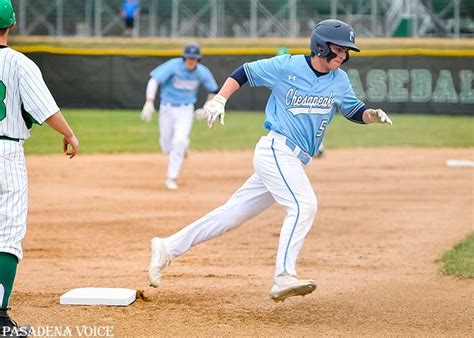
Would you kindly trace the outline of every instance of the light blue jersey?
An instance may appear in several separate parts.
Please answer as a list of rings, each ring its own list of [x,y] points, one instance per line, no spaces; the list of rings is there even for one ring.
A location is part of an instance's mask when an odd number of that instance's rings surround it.
[[[275,131],[285,136],[295,143],[304,151],[313,157],[320,146],[327,126],[332,119],[336,111],[340,111],[346,118],[351,118],[359,109],[366,107],[364,103],[356,98],[346,72],[340,69],[332,71],[325,75],[318,77],[307,62],[304,55],[284,55],[271,58],[243,64],[250,85],[254,87],[264,86],[272,90],[265,109],[266,115],[265,125],[266,129]]]
[[[202,83],[209,92],[217,92],[218,86],[210,70],[205,66],[199,63],[195,69],[191,71],[186,68],[183,59],[179,57],[170,60],[160,65],[151,72],[150,76],[157,81],[161,88],[160,94],[160,98],[163,103],[169,103],[174,105],[193,104],[196,102],[199,85]]]

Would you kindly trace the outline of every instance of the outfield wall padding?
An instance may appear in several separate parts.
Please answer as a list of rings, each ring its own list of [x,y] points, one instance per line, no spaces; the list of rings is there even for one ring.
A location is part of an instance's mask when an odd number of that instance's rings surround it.
[[[348,73],[356,93],[370,107],[381,108],[388,112],[407,113],[452,114],[474,114],[473,66],[474,56],[442,56],[400,55],[398,56],[374,56],[352,57],[344,68]],[[26,53],[36,62],[43,72],[44,77],[59,105],[64,108],[127,108],[140,110],[144,102],[146,85],[149,78],[149,73],[153,68],[169,59],[169,57],[107,55],[94,56],[50,54],[46,53]],[[204,58],[203,63],[209,66],[220,86],[232,71],[244,62],[271,57],[267,55],[209,55]],[[228,103],[226,108],[233,110],[263,111],[270,91],[265,88],[250,88],[247,83]],[[205,92],[201,90],[198,105],[202,105],[205,99]]]

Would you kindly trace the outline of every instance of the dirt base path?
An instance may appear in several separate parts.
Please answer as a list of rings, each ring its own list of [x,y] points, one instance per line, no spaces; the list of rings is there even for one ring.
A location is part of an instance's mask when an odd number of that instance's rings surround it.
[[[152,236],[170,234],[224,202],[252,172],[252,152],[193,152],[187,160],[178,192],[168,192],[162,187],[167,158],[157,154],[80,156],[72,162],[60,156],[29,156],[28,161],[30,180],[30,208],[27,238],[24,242],[25,260],[21,263],[11,303],[13,316],[18,322],[41,326],[74,327],[78,325],[113,326],[114,335],[308,335],[442,334],[467,336],[472,333],[474,281],[443,276],[435,259],[473,230],[473,169],[446,168],[445,159],[474,159],[474,149],[391,149],[330,150],[325,158],[314,163],[308,170],[318,197],[319,209],[314,226],[307,238],[299,260],[299,276],[317,279],[318,288],[313,294],[274,304],[267,296],[272,281],[277,243],[284,211],[277,206],[229,233],[195,248],[175,261],[167,270],[161,288],[152,290],[147,287],[146,270],[149,260],[149,241]],[[125,308],[59,306],[59,296],[71,288],[88,286],[143,288],[151,301],[140,300]]]

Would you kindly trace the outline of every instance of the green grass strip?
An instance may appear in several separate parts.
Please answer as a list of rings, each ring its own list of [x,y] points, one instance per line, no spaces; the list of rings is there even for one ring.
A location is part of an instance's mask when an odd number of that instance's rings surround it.
[[[452,275],[463,278],[474,278],[474,233],[472,233],[464,240],[455,245],[452,249],[444,254],[441,259],[442,266],[441,269],[444,274],[448,275]]]
[[[338,114],[328,127],[325,142],[326,148],[383,147],[401,147],[405,146],[426,147],[474,147],[474,118],[470,116],[450,116],[391,114],[394,125],[358,125],[347,120]],[[80,153],[103,153],[154,152],[159,151],[157,115],[151,123],[140,121],[139,110],[76,110],[66,109],[64,113],[81,142]],[[209,130],[205,121],[195,121],[191,137],[191,150],[218,150],[253,149],[259,138],[267,132],[263,129],[264,113],[246,112],[227,112],[225,126],[216,125],[213,130]],[[26,154],[48,154],[61,152],[61,137],[47,126],[34,126],[31,137],[25,144]]]

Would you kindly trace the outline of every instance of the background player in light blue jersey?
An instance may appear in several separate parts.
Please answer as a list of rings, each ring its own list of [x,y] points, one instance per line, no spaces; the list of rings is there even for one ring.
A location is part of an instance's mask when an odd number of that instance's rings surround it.
[[[146,101],[141,114],[142,120],[151,121],[155,111],[154,104],[158,86],[161,87],[160,97],[159,120],[160,143],[162,151],[169,155],[169,163],[165,185],[170,190],[177,190],[177,181],[189,144],[189,137],[192,127],[195,114],[194,106],[196,102],[199,87],[202,83],[209,93],[208,101],[218,92],[218,86],[210,70],[200,62],[202,56],[198,44],[190,43],[184,49],[182,57],[172,59],[155,68],[150,74],[151,78],[148,83],[146,91]],[[196,118],[202,118],[203,109],[196,110]]]
[[[336,111],[340,112],[348,119],[359,124],[376,123],[391,123],[390,119],[382,110],[367,109],[364,103],[356,98],[347,75],[340,66],[349,59],[349,50],[360,52],[355,43],[355,35],[352,27],[338,20],[325,20],[316,25],[311,37],[311,55],[284,55],[244,64],[227,79],[219,93],[204,106],[210,129],[218,119],[224,125],[224,109],[227,99],[247,81],[253,87],[264,86],[272,90],[265,109],[266,113],[265,127],[269,130],[268,135],[261,138],[256,147],[254,157],[254,173],[225,204],[169,237],[152,239],[152,255],[149,270],[149,281],[152,286],[158,286],[162,271],[168,261],[183,254],[193,246],[222,234],[266,210],[276,202],[284,207],[287,213],[281,229],[276,262],[276,270],[270,296],[274,301],[281,301],[289,297],[308,294],[315,290],[317,284],[312,280],[299,280],[296,276],[296,261],[304,242],[305,237],[311,228],[317,209],[317,199],[303,167],[310,164]]]

